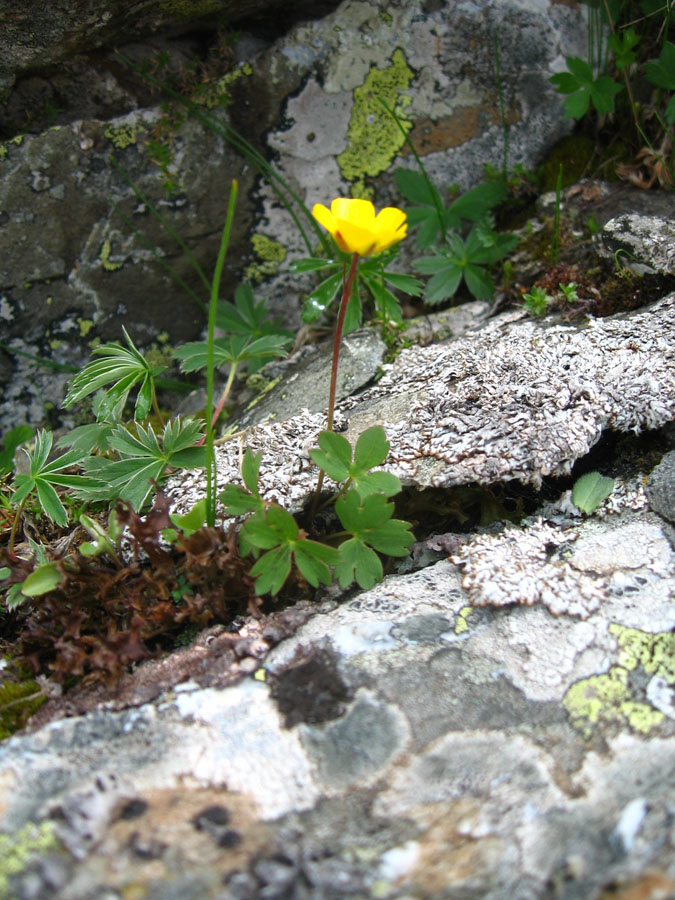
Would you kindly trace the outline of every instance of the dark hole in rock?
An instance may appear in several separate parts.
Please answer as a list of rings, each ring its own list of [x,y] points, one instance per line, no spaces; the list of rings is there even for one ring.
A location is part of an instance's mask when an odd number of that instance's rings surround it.
[[[144,815],[148,808],[148,803],[144,800],[140,798],[134,798],[124,805],[120,814],[120,818],[124,820],[132,820],[141,816]]]
[[[285,727],[290,728],[299,723],[317,724],[338,718],[343,714],[345,705],[353,696],[353,691],[345,684],[340,675],[335,655],[326,650],[319,650],[304,660],[269,678],[271,694],[284,718]]]
[[[204,809],[193,817],[192,823],[197,830],[208,830],[213,826],[223,826],[228,824],[230,820],[230,816],[229,812],[225,807],[218,805],[214,805]]]

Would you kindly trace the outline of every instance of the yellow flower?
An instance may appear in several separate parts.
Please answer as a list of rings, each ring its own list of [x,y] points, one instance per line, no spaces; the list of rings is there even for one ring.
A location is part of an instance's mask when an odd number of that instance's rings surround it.
[[[383,208],[376,217],[373,204],[369,201],[360,199],[337,198],[332,201],[330,210],[322,204],[315,204],[312,211],[314,217],[332,236],[340,249],[344,252],[367,256],[381,252],[404,238],[407,230],[406,215],[402,210],[392,207]]]

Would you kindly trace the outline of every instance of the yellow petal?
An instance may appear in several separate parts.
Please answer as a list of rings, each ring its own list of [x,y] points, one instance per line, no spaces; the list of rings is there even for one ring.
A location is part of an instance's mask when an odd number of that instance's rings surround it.
[[[336,239],[340,248],[343,252],[356,253],[363,256],[370,255],[376,242],[376,237],[372,228],[365,228],[351,220],[338,218],[337,225]]]
[[[319,224],[326,228],[328,232],[334,236],[337,226],[333,214],[322,204],[318,203],[313,206],[312,214]]]
[[[331,210],[333,217],[351,221],[355,224],[365,228],[374,228],[375,216],[375,212],[373,204],[369,201],[356,198],[336,198],[331,205]]]
[[[386,230],[378,233],[375,245],[371,252],[372,253],[379,253],[387,249],[387,248],[400,241],[406,236],[407,230],[407,224],[404,223],[400,228],[394,231]]]
[[[376,227],[378,231],[396,231],[406,222],[406,214],[400,209],[393,207],[382,208],[376,218]]]

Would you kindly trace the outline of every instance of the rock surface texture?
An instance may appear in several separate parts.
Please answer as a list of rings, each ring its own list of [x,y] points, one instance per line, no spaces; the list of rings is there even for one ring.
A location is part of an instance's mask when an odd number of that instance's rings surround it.
[[[0,199],[3,252],[0,264],[0,318],[4,342],[15,351],[80,367],[95,340],[120,340],[123,323],[138,344],[168,355],[174,343],[196,338],[204,325],[204,312],[167,273],[167,264],[204,300],[208,295],[176,239],[150,214],[147,200],[155,205],[168,227],[180,236],[210,279],[232,177],[240,180],[240,199],[227,265],[225,299],[230,299],[237,279],[247,278],[287,323],[297,327],[304,282],[288,274],[288,262],[311,251],[317,239],[301,212],[308,243],[269,187],[223,137],[194,119],[184,120],[183,107],[162,108],[159,94],[112,56],[96,65],[90,60],[53,94],[51,79],[66,78],[62,69],[37,84],[26,126],[20,116],[0,149]],[[567,5],[501,0],[466,5],[408,0],[395,4],[356,0],[315,21],[304,21],[271,43],[249,34],[220,50],[235,61],[227,72],[200,82],[197,111],[231,125],[268,158],[307,207],[352,192],[372,191],[378,203],[401,200],[393,190],[392,169],[414,164],[401,132],[379,100],[395,110],[435,181],[466,188],[482,179],[485,163],[500,167],[503,157],[500,90],[495,65],[495,41],[500,41],[501,91],[509,133],[509,163],[534,167],[552,143],[570,128],[549,78],[567,56],[582,52],[585,42],[581,13]],[[0,352],[0,385],[6,386],[0,406],[0,434],[20,421],[39,423],[62,400],[65,376],[37,369],[23,356]],[[100,27],[123,29],[129,17],[184,16],[200,4],[138,3],[120,19],[102,14],[113,3],[57,4],[33,37],[48,45],[49,21],[77,42],[77,28],[68,24],[68,16],[81,10],[91,41]],[[193,38],[181,42],[125,47],[125,56],[183,83],[196,64]],[[33,134],[43,109],[55,110],[55,125]],[[23,28],[31,5],[11,19],[12,28]],[[60,110],[68,90],[78,96],[71,112]],[[233,6],[215,1],[199,7],[209,13]],[[30,41],[19,48],[31,66]]]
[[[439,502],[456,485],[517,479],[537,486],[549,473],[565,471],[607,430],[626,433],[601,461],[616,482],[613,494],[591,515],[584,517],[558,489],[517,525],[497,523],[468,534],[436,534],[416,546],[413,556],[427,567],[391,575],[369,592],[327,593],[314,605],[288,609],[284,626],[251,625],[246,652],[232,654],[228,636],[215,630],[159,671],[160,696],[148,693],[147,666],[139,667],[137,700],[115,698],[84,715],[52,721],[0,744],[0,896],[20,900],[117,900],[138,896],[159,900],[254,900],[261,898],[345,898],[528,900],[658,899],[675,896],[675,840],[672,800],[675,790],[675,553],[671,542],[675,347],[673,295],[647,308],[578,326],[497,318],[441,345],[406,350],[378,384],[340,406],[352,434],[377,420],[386,426],[393,446],[389,467],[418,488],[435,485]],[[322,417],[300,414],[281,423],[252,426],[245,443],[264,448],[263,489],[291,507],[304,499],[283,486],[291,469],[307,491],[314,480],[305,455]],[[234,467],[236,440],[223,449],[219,468]],[[650,450],[632,432],[656,428]],[[208,646],[223,647],[220,667]]]

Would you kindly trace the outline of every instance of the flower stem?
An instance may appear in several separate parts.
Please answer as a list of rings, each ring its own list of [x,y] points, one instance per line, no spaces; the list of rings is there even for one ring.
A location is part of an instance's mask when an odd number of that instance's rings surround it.
[[[215,508],[216,468],[214,446],[213,417],[214,361],[214,339],[217,303],[222,272],[229,241],[238,189],[238,180],[232,180],[226,218],[222,234],[220,247],[212,281],[208,320],[207,347],[206,424],[206,513],[207,525],[212,528],[215,524]]]
[[[343,292],[336,325],[332,363],[326,430],[332,431],[334,415],[340,347],[345,316],[358,266],[359,254],[354,252],[348,274],[343,280]],[[324,477],[324,471],[320,470],[311,515],[312,519],[316,512]]]
[[[359,254],[354,252],[348,274],[344,283],[343,294],[339,310],[335,334],[332,364],[326,430],[332,430],[334,414],[339,358],[344,320],[359,261]]]

